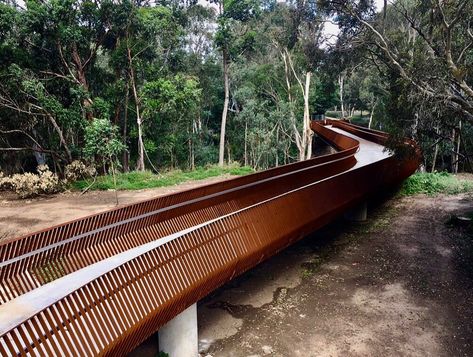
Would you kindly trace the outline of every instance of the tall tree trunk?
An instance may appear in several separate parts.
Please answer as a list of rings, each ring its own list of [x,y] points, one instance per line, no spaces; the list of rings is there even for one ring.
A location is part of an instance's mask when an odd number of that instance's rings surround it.
[[[248,166],[248,162],[247,145],[247,137],[248,125],[247,120],[245,120],[245,124],[244,141],[244,166]]]
[[[312,155],[312,141],[313,133],[310,127],[310,120],[309,101],[309,97],[310,85],[312,73],[309,70],[306,74],[305,88],[304,95],[304,132],[306,151],[306,155],[305,159],[310,159]]]
[[[278,149],[279,139],[279,127],[276,131],[276,138],[275,155],[275,167],[278,167],[279,165]]]
[[[135,75],[133,68],[132,61],[131,51],[129,46],[129,42],[127,40],[127,50],[129,65],[129,73],[132,90],[133,95],[135,103],[136,117],[137,124],[138,130],[138,156],[136,166],[136,171],[145,171],[144,156],[144,144],[143,139],[142,120],[140,112],[140,106],[139,99],[136,86]]]
[[[289,163],[289,153],[290,145],[285,145],[284,148],[284,163],[285,165]]]
[[[431,172],[433,173],[435,170],[438,153],[439,144],[437,138],[436,139],[436,143],[435,145],[433,158],[432,163]],[[440,128],[436,127],[436,133],[439,134],[439,129]]]
[[[72,157],[71,152],[64,138],[63,132],[52,115],[48,113],[46,113],[46,115],[49,120],[50,121],[59,137],[61,145],[63,146],[66,152],[67,158],[71,163],[72,161]]]
[[[373,105],[370,112],[370,115],[369,119],[368,128],[371,129],[372,122],[375,108],[376,108],[377,102],[377,100],[376,100]]]
[[[455,173],[458,173],[459,163],[459,157],[461,138],[461,133],[462,123],[460,119],[459,123],[457,139],[457,143],[455,157],[456,155],[455,162]]]
[[[196,126],[195,119],[193,119],[192,122],[191,135],[189,141],[189,155],[190,153],[189,162],[189,166],[191,170],[194,170],[195,168],[195,148],[194,139],[196,131]]]
[[[93,119],[92,105],[93,103],[90,97],[89,89],[89,85],[86,77],[85,70],[83,63],[78,51],[76,43],[74,43],[72,50],[72,58],[74,65],[76,69],[77,80],[83,88],[84,92],[87,94],[83,101],[83,105],[86,112],[86,119],[90,121]]]
[[[126,87],[126,91],[124,109],[123,135],[122,141],[123,139],[124,149],[122,155],[122,164],[124,172],[128,172],[129,170],[129,154],[127,148],[127,132],[128,114],[129,92],[129,82],[127,79]]]
[[[224,106],[222,114],[221,125],[220,137],[219,152],[219,165],[221,168],[224,164],[225,136],[227,116],[228,112],[229,98],[229,63],[228,52],[227,48],[223,48],[223,61],[224,83]]]
[[[289,67],[291,64],[288,51],[287,50],[283,51],[280,51],[282,57],[284,62],[285,68],[285,76],[286,86],[288,97],[288,101],[290,105],[290,115],[291,123],[293,130],[296,145],[299,152],[299,159],[304,155],[304,148],[302,145],[302,139],[300,134],[297,128],[295,115],[293,105],[294,103],[291,92],[290,73],[290,69]]]
[[[456,132],[455,127],[453,130],[452,128],[452,133],[451,140],[453,148],[452,151],[450,159],[451,161],[451,172],[454,173],[455,173],[455,166],[456,158],[455,147],[455,143],[456,135],[455,137]]]
[[[344,98],[344,76],[345,75],[341,74],[339,76],[338,82],[339,80],[339,91],[341,110],[341,116],[342,118],[345,117]]]

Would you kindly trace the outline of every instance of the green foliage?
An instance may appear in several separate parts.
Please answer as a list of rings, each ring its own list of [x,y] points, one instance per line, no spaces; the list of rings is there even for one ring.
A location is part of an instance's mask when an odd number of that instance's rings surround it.
[[[322,1],[321,5],[338,20],[342,34],[337,45],[341,50],[333,53],[332,61],[337,63],[337,72],[346,75],[344,99],[345,107],[373,111],[372,126],[400,137],[408,136],[416,139],[424,154],[424,166],[429,170],[443,170],[456,171],[457,161],[460,170],[472,170],[470,154],[473,148],[473,142],[469,139],[473,128],[473,57],[471,51],[470,15],[473,11],[473,1],[454,0],[446,2],[430,1],[406,1],[398,0],[387,2],[384,11],[376,12],[373,2],[343,1]],[[456,156],[454,151],[460,151],[460,155]],[[353,46],[354,42],[362,45]]]
[[[189,113],[194,113],[199,101],[201,92],[198,82],[195,78],[185,76],[178,74],[172,78],[163,78],[145,83],[142,90],[142,95],[145,111],[144,116],[153,117],[164,115],[169,116],[168,121],[172,122],[173,120],[180,119],[180,117],[189,115]]]
[[[258,0],[226,0],[225,3],[224,11],[223,15],[225,18],[232,19],[244,22],[252,19],[258,16],[260,12],[260,4]]]
[[[119,162],[124,172],[134,167],[141,153],[138,136],[141,135],[145,150],[145,167],[166,171],[170,169],[187,170],[217,161],[220,123],[224,99],[222,56],[227,60],[230,94],[225,151],[228,160],[261,169],[295,161],[298,156],[297,139],[302,130],[304,78],[308,71],[313,72],[308,102],[311,114],[322,114],[336,106],[340,109],[338,79],[341,73],[345,79],[344,98],[345,110],[351,110],[355,122],[366,125],[372,112],[372,127],[391,132],[401,141],[406,135],[415,136],[420,142],[428,169],[432,165],[434,148],[438,149],[435,168],[452,169],[452,152],[458,148],[458,141],[452,140],[452,130],[458,126],[463,111],[447,108],[444,101],[429,101],[386,60],[386,53],[373,43],[380,40],[350,14],[332,6],[356,5],[353,9],[377,28],[382,24],[370,1],[306,2],[263,0],[211,0],[217,7],[207,7],[195,2],[169,1],[149,2],[115,1],[30,0],[21,8],[12,1],[0,3],[0,131],[0,148],[19,148],[18,152],[0,151],[2,170],[8,175],[18,172],[34,172],[38,163],[46,161],[62,178],[68,163],[93,159],[101,173],[105,173]],[[396,50],[399,62],[407,72],[440,93],[455,87],[454,95],[467,95],[434,52],[428,49],[420,36],[415,36],[400,12],[388,5],[386,22],[381,33]],[[463,58],[454,75],[472,86],[472,51],[460,51],[469,45],[467,13],[462,13],[453,31],[452,46],[455,59]],[[434,2],[405,2],[406,9],[423,28],[433,20],[432,42],[443,45],[438,19],[429,15]],[[340,42],[331,47],[319,47],[319,29],[327,13],[342,24]],[[460,150],[460,169],[469,169],[472,148],[473,126],[463,121]],[[450,19],[457,1],[441,3]],[[362,119],[358,114],[362,108],[365,114]],[[45,153],[34,152],[39,146]]]
[[[251,21],[257,19],[260,13],[260,4],[259,0],[227,0],[224,4],[223,12],[220,15],[217,22],[218,26],[215,36],[215,40],[216,46],[220,49],[228,52],[234,58],[239,57],[237,55],[253,48],[255,33],[247,28],[241,32],[241,27],[245,26]]]
[[[141,172],[135,171],[127,173],[121,173],[116,176],[117,190],[135,190],[170,186],[179,184],[184,182],[198,180],[225,175],[234,175],[239,176],[249,174],[255,171],[248,167],[242,167],[238,165],[231,165],[222,167],[215,166],[199,167],[192,171],[187,171],[175,170],[169,171],[161,175],[156,175],[149,171]],[[94,189],[103,190],[115,189],[112,175],[108,175],[99,177],[93,187]],[[72,187],[75,189],[82,190],[90,185],[90,181],[86,180],[73,182]]]
[[[191,2],[163,1],[152,5],[148,2],[114,1],[26,0],[23,9],[11,2],[0,4],[0,130],[10,133],[0,136],[0,147],[17,147],[19,152],[0,152],[1,167],[7,174],[19,171],[35,171],[38,159],[55,166],[62,176],[71,162],[93,161],[102,174],[115,169],[119,161],[125,172],[141,159],[140,143],[145,144],[144,165],[162,170],[173,168],[188,169],[216,162],[223,100],[222,49],[229,64],[231,108],[228,117],[226,152],[230,161],[237,161],[259,169],[293,161],[295,150],[292,116],[299,131],[302,124],[302,91],[290,73],[292,100],[288,100],[284,68],[280,50],[287,47],[294,61],[295,71],[302,77],[310,62],[304,50],[312,33],[308,22],[317,12],[315,6],[255,0],[226,0],[218,15],[214,8]],[[314,73],[309,104],[314,111],[322,111],[333,103],[335,87],[329,76]],[[32,153],[37,146],[45,150],[44,154]]]
[[[436,173],[416,173],[407,179],[403,184],[400,191],[401,195],[425,194],[432,195],[443,193],[444,194],[456,194],[466,192],[473,192],[473,180],[463,179],[454,175],[444,172]]]
[[[119,139],[117,127],[112,125],[107,119],[95,119],[86,127],[85,134],[85,142],[84,153],[87,158],[97,161],[100,163],[111,163],[117,159],[117,157],[125,148],[123,144]]]

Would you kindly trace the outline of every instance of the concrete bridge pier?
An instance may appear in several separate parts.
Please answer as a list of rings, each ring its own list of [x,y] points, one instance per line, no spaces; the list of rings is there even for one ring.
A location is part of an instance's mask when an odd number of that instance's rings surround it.
[[[198,338],[197,315],[197,304],[195,303],[189,307],[171,320],[158,331],[159,346],[159,350],[169,354],[170,357],[194,357],[198,356]]]
[[[361,222],[366,220],[367,218],[367,203],[368,202],[364,201],[358,205],[354,207],[345,213],[345,217],[348,221],[357,222]]]

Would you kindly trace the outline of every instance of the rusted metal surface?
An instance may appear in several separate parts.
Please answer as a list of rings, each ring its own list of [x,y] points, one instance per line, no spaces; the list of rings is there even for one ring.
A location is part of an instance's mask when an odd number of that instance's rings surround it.
[[[416,159],[398,161],[392,155],[357,168],[355,155],[360,155],[358,141],[324,126],[328,124],[369,141],[383,144],[387,138],[386,134],[327,119],[322,123],[312,122],[312,129],[340,150],[336,153],[223,182],[131,205],[81,219],[30,235],[11,240],[0,245],[0,355],[125,355],[174,316],[218,287],[326,223],[368,194],[404,179],[416,169]]]

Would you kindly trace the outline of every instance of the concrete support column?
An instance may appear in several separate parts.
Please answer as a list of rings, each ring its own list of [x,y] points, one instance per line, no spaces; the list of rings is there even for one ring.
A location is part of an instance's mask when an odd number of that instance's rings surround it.
[[[169,354],[170,357],[198,357],[198,338],[197,315],[197,304],[193,304],[170,321],[158,331],[159,345],[159,350]]]
[[[358,222],[365,221],[367,218],[367,202],[365,201],[345,213],[345,218],[350,221]]]

